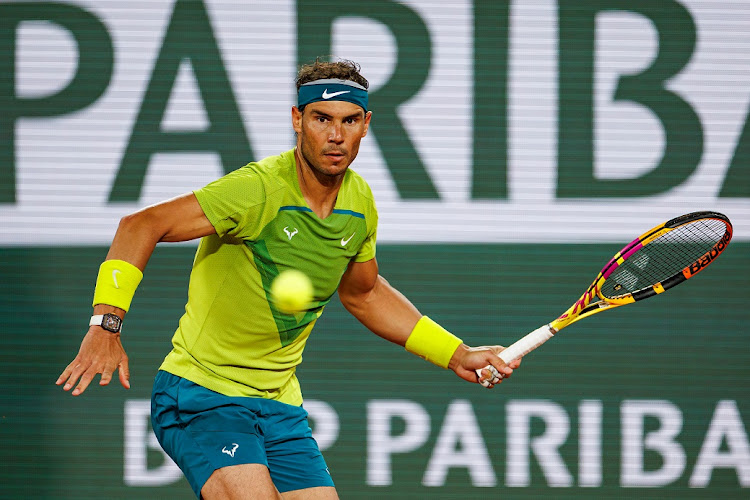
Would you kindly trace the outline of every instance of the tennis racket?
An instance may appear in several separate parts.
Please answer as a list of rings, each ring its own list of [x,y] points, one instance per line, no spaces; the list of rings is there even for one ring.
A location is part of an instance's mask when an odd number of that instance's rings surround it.
[[[730,220],[724,215],[716,212],[702,211],[679,216],[651,229],[625,246],[604,267],[593,282],[578,300],[558,318],[528,334],[501,352],[499,356],[506,364],[527,354],[543,344],[561,330],[575,322],[600,312],[655,296],[691,278],[711,264],[727,247],[732,237],[733,230]],[[490,387],[500,381],[504,376],[489,364],[483,369],[476,370],[479,382],[485,387]]]

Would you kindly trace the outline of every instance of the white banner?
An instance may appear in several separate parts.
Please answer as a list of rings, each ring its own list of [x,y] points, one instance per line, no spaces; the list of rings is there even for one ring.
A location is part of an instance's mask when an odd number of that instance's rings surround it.
[[[624,242],[669,218],[694,210],[715,210],[727,214],[735,225],[735,238],[750,241],[750,187],[738,186],[734,178],[747,180],[750,166],[739,161],[750,98],[750,9],[744,2],[685,1],[664,3],[688,15],[683,26],[643,11],[603,8],[595,13],[592,68],[580,73],[583,86],[589,78],[593,92],[590,108],[583,104],[581,115],[592,114],[593,149],[590,184],[621,180],[622,195],[582,188],[579,193],[562,191],[564,158],[571,165],[570,142],[561,147],[568,122],[560,123],[570,101],[564,73],[577,53],[563,46],[578,18],[570,17],[571,3],[540,0],[511,2],[507,15],[507,32],[498,28],[495,38],[506,37],[507,54],[478,50],[489,44],[480,7],[467,0],[450,2],[417,0],[398,2],[424,24],[428,35],[426,79],[416,92],[397,107],[396,113],[436,193],[422,200],[399,188],[388,159],[394,155],[378,138],[390,131],[378,128],[379,110],[375,106],[371,134],[365,138],[353,168],[371,182],[380,212],[379,242]],[[123,214],[199,187],[239,165],[223,165],[221,151],[185,151],[157,145],[174,134],[193,133],[198,137],[223,124],[213,92],[221,89],[220,73],[202,73],[209,65],[188,57],[215,47],[220,58],[209,63],[224,70],[240,122],[255,159],[279,153],[294,145],[289,112],[295,101],[294,81],[299,50],[298,17],[314,7],[313,2],[214,0],[193,2],[63,1],[64,11],[24,8],[34,2],[4,2],[0,16],[16,28],[1,43],[14,45],[15,60],[1,63],[15,72],[4,102],[2,140],[6,155],[0,170],[6,185],[0,202],[0,245],[108,245]],[[331,54],[359,62],[374,94],[390,84],[410,39],[378,16],[348,15],[330,19]],[[487,95],[477,96],[475,71],[491,56],[507,77],[504,134],[506,158],[498,158],[498,171],[506,173],[505,186],[491,196],[477,196],[472,185],[478,162],[476,118],[487,112]],[[116,179],[123,166],[138,163],[127,159],[129,148],[138,151],[139,125],[146,131],[154,103],[167,106],[152,128],[158,132],[135,198],[122,198]],[[630,196],[627,184],[661,168],[659,163],[695,146],[697,163],[680,177],[660,181],[664,188],[637,185]],[[195,28],[177,18],[204,5],[210,28],[202,29],[198,14]],[[648,80],[648,68],[663,69],[668,79]],[[684,55],[686,63],[668,70],[671,54]],[[89,59],[101,65],[99,72],[85,73]],[[671,108],[660,93],[680,104]],[[657,95],[654,103],[646,99],[651,88]],[[694,124],[698,135],[682,134]],[[168,74],[176,63],[175,78]]]

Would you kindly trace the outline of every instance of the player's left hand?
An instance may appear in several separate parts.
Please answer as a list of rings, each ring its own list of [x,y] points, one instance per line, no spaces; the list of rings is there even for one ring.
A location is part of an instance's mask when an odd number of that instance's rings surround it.
[[[506,348],[502,346],[486,346],[472,347],[462,344],[456,351],[451,359],[448,367],[454,371],[458,376],[469,382],[478,383],[476,370],[485,368],[488,364],[494,366],[504,377],[498,382],[498,384],[512,375],[514,369],[520,368],[521,359],[515,360],[506,365],[497,355]]]

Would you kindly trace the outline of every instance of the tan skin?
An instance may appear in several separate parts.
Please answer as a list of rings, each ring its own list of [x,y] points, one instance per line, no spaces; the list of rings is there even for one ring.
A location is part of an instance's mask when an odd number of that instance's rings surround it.
[[[357,155],[361,141],[368,131],[371,113],[352,103],[342,101],[312,102],[302,111],[292,107],[292,125],[298,137],[295,152],[299,185],[308,205],[319,218],[327,218],[332,212],[345,172]],[[214,230],[192,192],[140,210],[121,220],[106,259],[126,260],[143,271],[157,243],[186,241],[214,234]],[[413,304],[379,275],[376,258],[362,263],[351,262],[338,287],[339,297],[346,309],[371,331],[390,342],[403,346],[421,315]],[[83,340],[77,356],[62,372],[56,383],[76,397],[84,392],[97,374],[101,374],[99,385],[108,385],[117,369],[120,382],[126,389],[130,388],[128,358],[122,345],[120,335],[110,333],[97,326],[91,326]],[[272,482],[267,468],[260,464],[245,464],[217,469],[202,488],[201,496],[206,499],[258,499],[281,498],[286,500],[305,499],[337,499],[338,495],[333,487],[308,488],[279,494]],[[491,364],[508,378],[521,362],[516,360],[508,366],[496,355],[504,349],[500,346],[472,347],[462,344],[450,359],[449,368],[466,381],[477,383],[475,370]],[[124,318],[125,310],[98,303],[94,308],[94,314],[114,313]]]

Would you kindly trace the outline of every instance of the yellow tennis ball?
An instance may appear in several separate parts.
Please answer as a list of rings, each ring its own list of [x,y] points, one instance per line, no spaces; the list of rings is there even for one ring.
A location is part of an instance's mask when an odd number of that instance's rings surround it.
[[[309,308],[313,299],[313,287],[311,281],[305,274],[298,270],[290,269],[282,272],[275,278],[271,285],[271,293],[274,304],[281,311],[288,314],[296,313]]]

